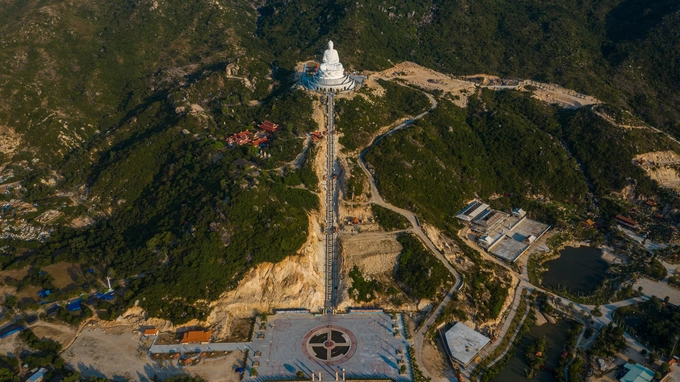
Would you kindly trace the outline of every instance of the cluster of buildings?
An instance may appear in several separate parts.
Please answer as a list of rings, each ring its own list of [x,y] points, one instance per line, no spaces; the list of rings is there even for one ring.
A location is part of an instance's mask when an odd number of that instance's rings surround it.
[[[38,227],[30,224],[24,219],[18,219],[13,222],[6,221],[5,219],[0,219],[0,239],[9,239],[25,241],[39,240],[41,242],[47,239],[51,234],[53,230],[45,227]]]
[[[270,121],[265,121],[258,126],[258,131],[254,132],[246,130],[240,132],[232,135],[226,138],[227,144],[231,147],[238,145],[239,146],[251,144],[256,147],[261,147],[269,143],[271,138],[271,134],[275,133],[281,129],[281,126]]]
[[[510,262],[514,262],[537,240],[549,230],[550,226],[527,218],[526,211],[516,207],[511,213],[507,213],[489,208],[489,205],[477,200],[473,200],[455,216],[467,224],[476,237],[477,242],[481,248],[494,255]]]

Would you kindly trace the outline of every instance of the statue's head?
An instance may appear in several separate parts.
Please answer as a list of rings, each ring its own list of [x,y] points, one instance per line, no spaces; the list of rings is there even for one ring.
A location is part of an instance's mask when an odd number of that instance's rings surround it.
[[[328,44],[328,48],[332,50],[333,49],[333,45],[334,45],[332,41],[329,40]]]

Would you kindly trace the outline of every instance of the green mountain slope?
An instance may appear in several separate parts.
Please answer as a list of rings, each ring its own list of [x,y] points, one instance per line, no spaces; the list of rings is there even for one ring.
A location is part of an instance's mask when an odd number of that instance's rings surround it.
[[[680,72],[680,46],[677,35],[680,23],[680,4],[671,0],[650,2],[641,0],[577,1],[547,1],[499,2],[490,0],[453,2],[447,1],[354,2],[349,0],[327,2],[322,6],[308,0],[290,4],[280,1],[268,1],[259,26],[259,36],[269,42],[282,61],[291,62],[301,57],[309,58],[320,51],[327,38],[333,38],[348,61],[356,68],[376,69],[388,66],[390,61],[410,60],[451,74],[473,74],[482,72],[557,83],[597,96],[603,100],[630,108],[656,126],[680,135],[680,125],[677,105],[680,99],[678,83]]]
[[[206,308],[195,301],[212,299],[236,284],[246,270],[262,261],[277,261],[298,251],[308,230],[307,212],[317,207],[316,181],[308,164],[297,170],[287,167],[302,150],[304,134],[317,128],[311,117],[313,97],[289,90],[294,63],[319,56],[328,39],[334,39],[348,70],[379,69],[407,59],[453,75],[483,72],[556,82],[594,95],[680,137],[680,91],[679,4],[666,0],[649,3],[643,0],[498,2],[494,1],[319,1],[171,0],[113,1],[3,0],[0,4],[0,136],[3,183],[22,182],[0,198],[14,205],[2,214],[9,233],[0,240],[2,269],[32,265],[35,276],[41,266],[65,260],[81,263],[83,272],[93,268],[97,279],[107,274],[130,281],[114,309],[121,309],[137,300],[154,315],[181,320],[204,316]],[[630,162],[630,156],[645,149],[669,146],[639,132],[621,133],[584,111],[563,114],[516,93],[483,94],[464,111],[446,102],[413,129],[385,140],[367,158],[379,168],[378,177],[386,197],[434,221],[445,221],[470,195],[510,194],[497,202],[503,205],[529,205],[549,221],[560,221],[561,213],[525,198],[526,193],[539,194],[583,208],[597,198],[607,216],[618,208],[606,205],[606,193],[635,177],[640,191],[659,192]],[[385,119],[401,116],[408,108],[389,104],[378,119],[351,115],[352,108],[370,109],[369,104],[339,103],[340,128],[357,134],[344,140],[351,150],[360,148]],[[284,124],[263,157],[256,147],[225,148],[224,137],[267,119]],[[33,276],[7,283],[48,287],[51,280]],[[81,286],[56,297],[68,297],[97,284],[84,275]],[[37,224],[37,218],[50,211],[60,212],[54,222]],[[426,100],[414,95],[406,106],[421,111]],[[25,226],[45,234],[22,237]],[[224,71],[230,63],[239,66],[230,76]],[[404,172],[411,165],[419,171]]]

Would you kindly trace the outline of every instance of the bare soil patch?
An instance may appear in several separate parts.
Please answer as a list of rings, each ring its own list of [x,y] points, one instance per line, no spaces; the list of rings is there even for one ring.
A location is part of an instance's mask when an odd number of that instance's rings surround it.
[[[0,126],[0,152],[8,157],[10,157],[20,145],[22,140],[22,135],[17,133],[11,128],[7,126]]]
[[[72,263],[61,262],[59,263],[52,264],[42,268],[46,272],[51,275],[54,279],[52,282],[55,287],[59,289],[62,289],[72,285],[77,279],[78,275],[81,271],[79,265]]]
[[[446,349],[439,336],[437,336],[434,345],[431,340],[425,340],[423,344],[422,353],[422,358],[425,364],[426,369],[436,377],[445,378],[449,380],[455,380],[456,376],[452,368],[450,363],[446,358]]]
[[[374,80],[379,78],[403,80],[407,84],[426,90],[431,91],[437,90],[451,94],[456,104],[461,107],[466,107],[467,103],[467,96],[474,92],[475,86],[474,82],[457,79],[451,77],[411,62],[403,62],[383,71],[371,74],[366,82],[368,86],[372,86],[370,80]]]
[[[75,218],[71,221],[70,226],[74,228],[81,228],[90,225],[94,223],[94,220],[88,216],[81,216]]]
[[[351,270],[356,265],[361,269],[362,273],[370,275],[384,273],[390,273],[394,270],[397,258],[402,248],[401,244],[396,240],[396,234],[384,233],[376,233],[353,235],[345,235],[341,236],[343,262],[347,270]]]
[[[72,326],[51,323],[43,321],[40,321],[30,327],[30,328],[37,337],[42,339],[45,338],[53,340],[63,345],[65,345],[72,340],[76,333],[76,328]]]
[[[658,152],[651,152],[638,155],[634,158],[633,162],[641,167],[648,175],[652,179],[664,187],[677,190],[680,189],[680,172],[677,171],[680,166],[680,155],[672,151],[660,151]]]
[[[67,362],[84,376],[93,376],[104,377],[116,380],[127,380],[138,381],[151,379],[155,376],[162,379],[181,374],[199,375],[211,381],[238,381],[238,374],[233,371],[237,364],[243,360],[244,355],[238,351],[223,358],[205,361],[196,366],[183,368],[179,367],[175,361],[167,361],[160,363],[150,360],[147,355],[147,348],[140,340],[140,335],[129,326],[122,326],[106,329],[88,325],[79,335],[75,342],[62,355]]]

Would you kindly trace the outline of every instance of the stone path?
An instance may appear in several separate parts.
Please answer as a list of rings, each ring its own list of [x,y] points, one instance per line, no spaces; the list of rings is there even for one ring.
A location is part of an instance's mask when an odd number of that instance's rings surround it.
[[[514,333],[507,346],[505,350],[487,366],[490,367],[503,358],[511,348],[514,341],[522,327],[524,323],[532,308],[527,302],[527,308]],[[500,343],[503,336],[499,336],[499,340],[496,342],[496,346],[485,353],[487,354],[481,357],[483,358],[492,352]],[[505,321],[509,324],[504,328],[505,332],[503,335],[506,333],[510,323],[514,320],[510,319]],[[517,290],[520,291],[520,297],[515,299],[521,301],[521,291],[524,291],[524,289],[518,287]],[[473,367],[470,367],[466,369],[467,372],[469,368],[469,371],[467,375],[469,381],[469,374],[473,369]],[[514,317],[517,307],[515,305],[512,316]],[[482,380],[481,379],[482,372],[478,376],[478,380]]]

